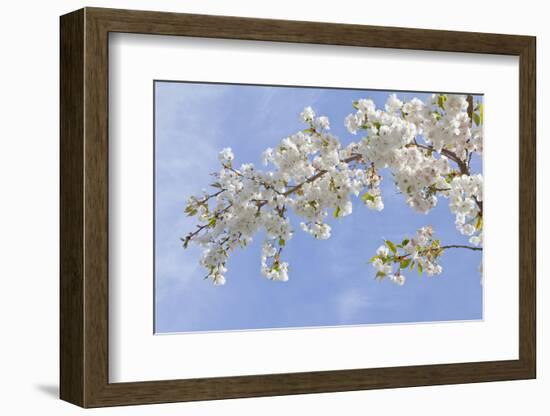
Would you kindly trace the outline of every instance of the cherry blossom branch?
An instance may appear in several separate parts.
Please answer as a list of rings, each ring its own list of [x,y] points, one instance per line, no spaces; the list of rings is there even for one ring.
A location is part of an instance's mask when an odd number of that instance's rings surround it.
[[[405,280],[402,271],[407,269],[412,270],[416,267],[419,275],[425,272],[429,276],[441,274],[443,268],[436,262],[446,249],[465,249],[473,251],[483,251],[482,247],[457,244],[441,245],[439,240],[433,238],[433,231],[431,226],[419,228],[415,237],[405,239],[399,244],[393,242],[389,240],[385,240],[385,244],[378,248],[376,254],[370,261],[377,271],[376,278],[381,279],[388,277],[394,282],[400,285],[404,284]]]
[[[457,248],[468,249],[474,251],[483,251],[483,248],[481,247],[472,246],[456,244],[451,244],[453,245],[445,245],[440,247],[440,249],[444,250],[446,249]]]
[[[482,175],[471,173],[470,162],[473,153],[482,154],[482,107],[479,103],[473,108],[473,98],[454,95],[435,95],[425,103],[415,98],[405,103],[390,94],[384,110],[377,109],[372,100],[365,99],[352,103],[357,112],[346,117],[345,123],[349,133],[356,134],[358,130],[366,130],[367,136],[344,147],[337,137],[329,133],[328,117],[317,117],[311,107],[306,107],[299,117],[310,127],[283,139],[277,148],[264,151],[264,162],[274,167],[274,171],[262,172],[249,163],[236,168],[232,164],[234,156],[230,148],[224,148],[219,155],[222,169],[213,175],[219,180],[212,186],[220,189],[210,195],[190,198],[185,211],[190,216],[197,215],[201,224],[184,238],[184,248],[192,240],[204,248],[201,261],[215,285],[225,283],[225,264],[231,251],[240,246],[245,247],[259,229],[265,229],[266,235],[262,250],[261,273],[269,279],[284,281],[288,279],[288,264],[280,259],[283,248],[294,233],[286,213],[287,207],[302,220],[300,228],[318,239],[330,238],[331,227],[325,221],[331,209],[333,218],[340,218],[352,213],[352,196],[359,196],[368,208],[379,211],[384,208],[377,169],[389,168],[396,185],[408,205],[418,212],[427,213],[436,205],[440,193],[449,200],[449,208],[455,216],[456,229],[462,234],[469,236],[470,245],[453,244],[443,245],[432,237],[431,226],[420,229],[415,237],[396,244],[387,241],[373,263],[380,279],[392,271],[392,264],[398,264],[398,269],[391,279],[400,285],[404,280],[400,270],[414,266],[429,275],[442,273],[437,259],[445,249],[466,249],[482,252]],[[459,157],[458,152],[450,149],[465,149],[466,161]],[[419,131],[430,145],[417,142]],[[208,206],[216,199],[214,211]],[[458,168],[451,167],[449,162],[454,162]],[[442,157],[433,157],[434,152]]]
[[[202,231],[206,229],[207,228],[212,226],[211,222],[200,225],[197,225],[197,230],[186,235],[186,237],[181,239],[184,243],[184,247],[187,247],[188,243],[192,239]],[[218,219],[232,207],[232,206],[231,202],[230,204],[220,211],[216,213],[215,213],[213,218]]]
[[[430,247],[430,248],[423,250],[418,251],[416,255],[423,255],[430,252],[430,251],[439,250],[443,251],[443,250],[456,248],[472,250],[473,251],[483,251],[483,248],[474,246],[455,244],[451,244],[453,245],[448,245],[438,246],[435,248]],[[395,258],[401,260],[411,256],[411,253],[408,253],[401,256],[398,256]]]

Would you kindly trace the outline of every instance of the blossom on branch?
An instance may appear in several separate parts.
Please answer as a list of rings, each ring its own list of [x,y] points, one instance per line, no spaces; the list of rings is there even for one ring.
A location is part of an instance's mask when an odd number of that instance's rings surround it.
[[[470,172],[472,154],[482,155],[482,132],[483,108],[481,103],[473,104],[471,97],[456,95],[434,95],[426,103],[416,98],[404,103],[392,93],[383,108],[378,110],[371,99],[362,99],[352,103],[355,111],[346,117],[345,124],[349,132],[362,138],[345,146],[331,133],[328,116],[317,116],[312,107],[306,107],[300,115],[307,128],[283,139],[276,148],[268,148],[262,155],[264,165],[272,169],[263,171],[250,164],[233,167],[234,155],[229,147],[219,153],[220,170],[214,173],[213,192],[189,197],[185,212],[190,216],[196,216],[200,224],[182,239],[185,248],[191,241],[204,248],[200,263],[207,271],[206,277],[218,286],[225,283],[226,265],[232,250],[246,247],[260,230],[265,230],[266,236],[262,249],[261,272],[267,279],[288,281],[289,265],[282,260],[283,250],[295,232],[287,215],[292,212],[301,218],[300,228],[317,239],[330,239],[331,228],[326,222],[328,217],[340,218],[352,214],[354,198],[360,200],[368,208],[380,212],[384,207],[380,187],[382,178],[379,172],[384,168],[389,169],[395,185],[407,204],[416,211],[426,213],[437,205],[440,195],[449,200],[449,210],[454,214],[457,231],[470,237],[470,243],[482,250],[483,177]],[[464,246],[444,246],[432,238],[431,226],[419,230],[416,236],[397,244],[386,241],[372,260],[378,278],[387,277],[401,286],[406,280],[401,271],[415,264],[419,272],[431,275],[441,274],[442,268],[436,261],[447,247],[472,248]]]

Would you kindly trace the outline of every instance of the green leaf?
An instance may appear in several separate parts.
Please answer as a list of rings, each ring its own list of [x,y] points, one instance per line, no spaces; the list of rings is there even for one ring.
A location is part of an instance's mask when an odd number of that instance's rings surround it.
[[[315,129],[311,128],[303,130],[304,133],[315,133]]]
[[[372,263],[377,259],[380,257],[376,255],[374,256],[370,259],[368,263]]]
[[[380,271],[379,270],[376,274],[376,278],[378,279],[382,279],[387,276],[386,275],[386,274]]]
[[[413,260],[410,265],[409,270],[413,271],[412,270],[414,269],[415,262]]]
[[[385,243],[390,250],[395,254],[396,252],[397,251],[395,246],[394,243],[389,240],[386,240]]]
[[[334,210],[333,215],[334,218],[338,218],[340,216],[341,210],[339,206]]]
[[[482,124],[484,119],[484,107],[482,103],[479,103],[478,108],[479,108],[479,112],[480,124]]]
[[[411,262],[411,259],[409,258],[402,260],[400,264],[400,268],[404,269],[408,267]]]
[[[366,203],[368,201],[373,202],[375,201],[375,197],[367,192],[361,196],[361,199]]]
[[[444,103],[446,102],[447,98],[447,96],[445,95],[439,95],[438,98],[438,106],[442,109],[444,109]]]
[[[483,220],[481,216],[478,216],[477,219],[475,227],[476,230],[478,230],[482,229],[483,225]]]
[[[211,217],[208,223],[209,228],[210,227],[214,227],[216,224],[216,217]]]
[[[411,240],[407,239],[404,239],[401,244],[402,246],[406,246],[409,242]]]
[[[280,238],[278,242],[281,247],[284,247],[286,242],[283,238]]]
[[[192,216],[196,215],[198,211],[196,211],[198,210],[192,207],[190,207],[184,211],[187,213],[187,216]]]
[[[221,189],[222,187],[222,186],[219,182],[215,182],[215,183],[210,184],[210,186],[216,188]]]
[[[372,123],[374,127],[378,130],[380,129],[381,125],[379,122],[375,122],[373,123]]]
[[[359,109],[358,101],[354,101],[352,104],[353,108],[358,109]]]
[[[477,113],[473,113],[473,120],[477,126],[480,126],[481,124],[481,116]]]
[[[419,262],[417,266],[418,275],[421,275],[423,271],[423,268],[420,262]]]

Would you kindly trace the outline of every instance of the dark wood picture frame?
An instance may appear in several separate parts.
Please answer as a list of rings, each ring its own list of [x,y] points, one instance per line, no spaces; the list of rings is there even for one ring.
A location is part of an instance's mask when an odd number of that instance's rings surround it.
[[[536,377],[536,143],[535,138],[536,116],[536,41],[534,37],[509,35],[336,24],[92,8],[85,8],[63,16],[60,20],[60,84],[61,186],[60,299],[60,395],[62,399],[83,407],[91,407],[328,392],[430,385],[528,379]],[[519,274],[519,360],[514,360],[280,374],[122,383],[110,383],[108,376],[108,37],[110,32],[271,41],[507,55],[519,56],[520,74],[519,136],[520,167]]]

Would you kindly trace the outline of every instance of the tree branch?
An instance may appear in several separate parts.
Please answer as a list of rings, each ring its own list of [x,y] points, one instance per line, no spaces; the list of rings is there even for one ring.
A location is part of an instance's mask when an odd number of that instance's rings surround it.
[[[483,251],[483,248],[481,247],[472,246],[456,244],[451,244],[453,245],[447,245],[435,247],[429,247],[423,250],[418,250],[418,254],[422,256],[426,253],[432,251],[436,251],[449,249],[456,248],[468,249],[474,251]],[[404,259],[412,255],[409,253],[396,257],[400,260]]]
[[[438,152],[431,146],[420,144],[415,141],[414,143],[411,143],[411,145],[433,152],[439,153],[445,156],[454,161],[458,166],[461,174],[466,175],[470,175],[469,169],[466,163],[462,160],[453,152],[447,149],[443,149],[439,152]]]
[[[440,246],[439,249],[459,248],[468,249],[474,251],[481,251],[484,249],[481,247],[472,246],[464,245],[460,245],[456,244],[454,245],[450,245]]]
[[[195,232],[191,232],[182,240],[185,241],[189,241],[198,234],[204,229],[210,227],[210,223],[206,223],[201,225],[197,225],[197,230],[193,231]],[[226,212],[231,208],[233,204],[231,202],[230,204],[220,211],[214,214],[214,218],[218,219],[222,215]]]
[[[303,182],[299,184],[294,186],[290,189],[281,194],[286,197],[298,191],[305,185],[313,182],[321,177],[329,171],[325,170],[320,170],[320,171],[308,178]],[[354,161],[360,160],[362,156],[358,154],[356,154],[348,158],[342,160],[341,162],[348,163]],[[267,201],[263,201],[258,204],[260,208],[267,204]]]
[[[470,171],[468,163],[459,158],[455,153],[447,149],[443,149],[439,152],[436,151],[433,147],[417,143],[416,140],[408,146],[412,145],[432,152],[440,153],[441,154],[447,157],[456,163],[459,168],[461,174],[470,176]],[[482,201],[474,200],[479,209],[480,215],[482,215],[483,211],[483,205]]]

